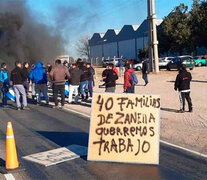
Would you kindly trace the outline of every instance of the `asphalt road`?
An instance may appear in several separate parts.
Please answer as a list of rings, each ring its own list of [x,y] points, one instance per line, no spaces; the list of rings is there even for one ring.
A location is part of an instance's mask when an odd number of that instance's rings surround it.
[[[74,144],[87,146],[88,141],[89,119],[80,115],[63,110],[59,110],[41,106],[30,105],[31,110],[17,111],[13,109],[4,109],[0,108],[0,134],[1,140],[5,135],[7,121],[11,121],[13,125],[19,160],[22,168],[25,168],[25,171],[21,171],[13,175],[18,179],[39,179],[37,180],[48,179],[52,180],[55,179],[61,180],[68,179],[114,179],[128,179],[126,180],[135,179],[173,179],[171,180],[180,179],[207,179],[207,160],[192,155],[180,150],[161,144],[160,157],[160,166],[148,165],[139,165],[116,163],[107,163],[89,162],[84,158],[80,158],[55,165],[47,167],[42,166],[35,163],[24,160],[20,157],[32,154]]]

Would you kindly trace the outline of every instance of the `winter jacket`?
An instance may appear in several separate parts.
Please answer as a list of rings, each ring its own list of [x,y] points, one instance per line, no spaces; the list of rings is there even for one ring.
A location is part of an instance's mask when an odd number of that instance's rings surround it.
[[[93,68],[91,67],[87,68],[89,69],[90,75],[89,80],[94,80],[94,76],[95,72]]]
[[[81,74],[81,79],[80,80],[81,82],[86,81],[90,79],[91,74],[88,68],[84,66],[80,67],[80,68],[83,72],[82,76]]]
[[[72,69],[68,72],[70,72],[70,84],[76,86],[74,85],[79,85],[80,84],[80,80],[81,76],[83,73],[83,71],[78,68],[73,68],[75,69]]]
[[[2,68],[0,70],[0,83],[3,85],[10,85],[10,83],[7,70]]]
[[[67,77],[68,80],[70,77],[69,71],[62,65],[60,64],[56,64],[58,65],[55,65],[52,69],[50,73],[51,78],[55,84],[65,84],[65,78]]]
[[[13,85],[21,85],[23,82],[23,78],[22,69],[18,67],[17,67],[11,71],[11,74],[10,79],[13,83]]]
[[[186,90],[190,90],[190,82],[192,79],[191,73],[189,72],[186,71],[188,70],[180,70],[179,73],[176,78],[175,85],[175,90],[179,89],[177,90],[181,91]]]
[[[27,81],[29,77],[29,73],[28,69],[24,67],[22,70],[22,72],[23,78],[22,76],[23,80],[23,81]]]
[[[104,70],[102,74],[102,77],[104,77],[105,86],[108,87],[115,87],[116,85],[116,81],[118,78],[118,77],[115,71],[111,69],[107,69],[109,70]]]
[[[34,69],[30,72],[29,77],[31,80],[34,80],[34,83],[37,84],[46,84],[47,82],[47,75],[45,70],[42,66],[42,63],[41,62],[37,62]]]
[[[144,61],[142,65],[142,73],[145,74],[146,74],[148,70],[148,66],[147,62]]]
[[[125,70],[124,77],[124,91],[126,91],[128,87],[132,87],[133,85],[131,83],[131,73],[134,73],[134,70],[131,68],[129,69],[126,71]]]
[[[115,66],[113,69],[113,70],[117,75],[118,77],[119,74],[118,70]]]

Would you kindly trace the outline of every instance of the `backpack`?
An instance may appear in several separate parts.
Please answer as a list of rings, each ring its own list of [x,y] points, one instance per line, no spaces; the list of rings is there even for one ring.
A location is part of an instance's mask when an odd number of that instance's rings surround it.
[[[133,86],[138,84],[138,80],[136,75],[133,71],[131,74],[131,77],[130,82]]]

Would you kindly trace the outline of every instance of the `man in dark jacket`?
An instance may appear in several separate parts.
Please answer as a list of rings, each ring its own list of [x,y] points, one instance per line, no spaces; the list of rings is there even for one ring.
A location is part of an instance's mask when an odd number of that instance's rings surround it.
[[[50,76],[53,81],[53,95],[55,103],[55,104],[54,108],[58,108],[58,95],[59,91],[61,95],[61,104],[60,108],[64,108],[63,107],[65,103],[65,83],[66,79],[65,78],[69,79],[70,77],[69,71],[61,64],[61,60],[59,59],[58,58],[55,62],[55,66],[52,69],[50,73]]]
[[[7,67],[6,63],[2,63],[1,65],[0,74],[0,97],[2,100],[2,105],[3,107],[7,107],[7,98],[6,93],[7,93],[9,89],[10,83],[8,75]]]
[[[42,93],[45,99],[47,106],[49,103],[48,91],[47,82],[47,74],[44,68],[43,67],[41,62],[37,62],[34,69],[30,72],[29,78],[34,81],[35,85],[35,91],[37,95],[37,104],[40,104],[41,102],[41,93]]]
[[[90,74],[88,87],[90,96],[91,98],[93,95],[93,87],[95,86],[94,77],[95,72],[93,67],[92,67],[91,63],[87,63],[87,67],[89,70]]]
[[[25,109],[30,109],[27,106],[27,100],[26,93],[25,89],[23,85],[23,75],[21,67],[21,62],[17,61],[15,63],[16,68],[11,71],[11,76],[10,78],[13,83],[14,90],[16,99],[17,109],[18,110],[22,109],[21,108],[20,97],[20,93],[22,96],[23,103],[22,108]]]
[[[81,71],[82,69],[83,73],[81,76],[80,83],[80,92],[82,100],[86,99],[87,101],[88,97],[88,87],[90,76],[91,75],[89,70],[86,66],[85,63],[81,62],[83,63],[80,63],[80,67],[79,67]]]
[[[113,64],[108,64],[106,70],[104,70],[102,74],[103,80],[105,83],[105,88],[106,86],[105,92],[115,92],[116,82],[117,78],[118,80],[118,75],[116,73],[113,69]]]
[[[78,64],[72,64],[72,68],[69,72],[70,74],[70,78],[69,93],[68,102],[71,103],[72,103],[72,96],[74,93],[75,97],[75,102],[73,103],[77,104],[78,102],[78,90],[80,83],[80,79],[83,74],[83,71],[78,68],[77,65]]]
[[[142,60],[141,63],[142,61],[142,78],[143,78],[145,82],[145,86],[149,83],[148,78],[148,74],[147,76],[148,72],[148,65],[146,61]]]
[[[178,75],[177,75],[174,88],[177,92],[177,88],[179,90],[180,106],[180,110],[177,112],[183,113],[185,110],[185,99],[187,100],[188,104],[189,112],[191,112],[193,111],[192,106],[192,102],[190,96],[190,82],[192,79],[191,73],[189,72],[187,72],[186,67],[185,65],[182,65]]]
[[[23,80],[22,78],[23,82],[23,85],[27,94],[28,94],[29,88],[29,73],[28,69],[29,67],[29,63],[28,62],[24,62],[23,65],[22,73],[23,75]]]
[[[131,73],[135,73],[134,72],[133,68],[130,67],[130,64],[126,64],[125,66],[124,81],[124,92],[129,93],[134,93],[135,89],[134,85],[131,83],[131,77],[132,79]]]

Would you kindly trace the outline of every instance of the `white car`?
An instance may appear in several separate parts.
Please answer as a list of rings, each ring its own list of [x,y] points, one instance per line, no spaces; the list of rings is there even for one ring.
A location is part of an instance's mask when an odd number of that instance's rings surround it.
[[[142,67],[142,63],[141,62],[133,65],[133,69],[138,70],[136,71],[141,71]]]
[[[164,68],[165,70],[167,68],[167,64],[174,58],[172,57],[166,57],[159,60],[159,68],[162,69]]]

